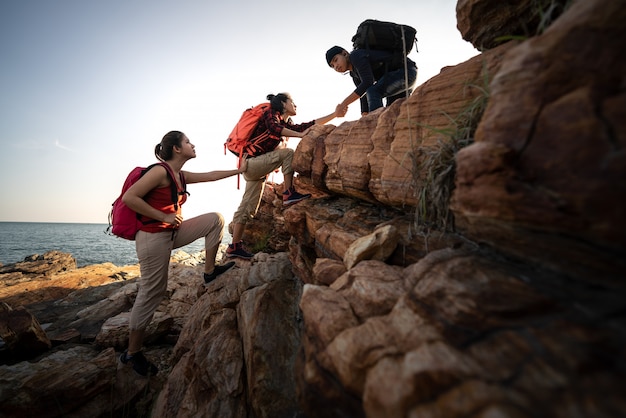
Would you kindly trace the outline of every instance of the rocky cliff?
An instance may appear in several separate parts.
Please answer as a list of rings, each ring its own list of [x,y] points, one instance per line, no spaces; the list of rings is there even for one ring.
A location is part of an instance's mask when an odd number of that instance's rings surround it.
[[[199,260],[183,256],[171,265],[168,296],[159,309],[146,342],[146,354],[159,362],[161,373],[151,380],[141,379],[116,363],[116,355],[126,343],[128,310],[136,293],[137,267],[95,266],[47,275],[31,265],[27,281],[20,277],[28,268],[11,268],[0,294],[4,309],[0,329],[5,344],[0,371],[0,415],[76,416],[389,417],[537,417],[617,417],[626,415],[626,391],[621,383],[625,375],[626,312],[625,151],[626,4],[622,0],[522,1],[510,8],[492,0],[459,0],[457,7],[459,31],[483,53],[426,81],[409,97],[351,123],[312,128],[301,141],[294,157],[299,187],[313,193],[313,198],[283,210],[280,200],[281,184],[266,188],[259,218],[243,239],[251,243],[266,242],[266,250],[250,262],[238,261],[238,266],[204,289]]]

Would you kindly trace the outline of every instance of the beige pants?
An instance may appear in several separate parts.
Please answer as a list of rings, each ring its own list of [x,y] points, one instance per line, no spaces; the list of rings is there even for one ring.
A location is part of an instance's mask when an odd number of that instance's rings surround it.
[[[222,240],[224,224],[224,217],[218,213],[207,213],[184,221],[176,232],[168,231],[153,233],[139,231],[136,236],[136,248],[141,274],[138,293],[131,312],[129,328],[133,330],[145,329],[152,319],[153,315],[166,293],[168,276],[169,263],[172,250],[189,244],[201,237],[205,237],[205,249],[218,245]],[[205,262],[214,262],[214,260],[208,260]]]
[[[288,175],[293,173],[292,163],[294,151],[289,148],[281,148],[259,156],[247,159],[248,166],[246,171],[243,176],[246,181],[246,187],[240,204],[233,217],[233,223],[245,224],[257,213],[261,199],[267,174],[281,167],[283,175]]]

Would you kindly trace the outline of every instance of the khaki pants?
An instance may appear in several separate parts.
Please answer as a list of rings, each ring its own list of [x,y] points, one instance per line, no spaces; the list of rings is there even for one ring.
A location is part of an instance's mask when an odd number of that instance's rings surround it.
[[[136,236],[136,248],[140,269],[139,289],[131,313],[129,326],[131,330],[145,329],[152,319],[154,313],[158,307],[166,292],[170,257],[173,249],[187,245],[204,236],[205,240],[205,249],[218,245],[222,240],[224,224],[224,217],[218,213],[207,213],[188,220],[184,220],[178,229],[172,234],[172,230],[154,233],[139,231]],[[214,260],[206,260],[206,262],[214,262]]]
[[[256,214],[261,200],[267,174],[281,167],[283,175],[288,175],[293,173],[292,163],[294,151],[289,148],[281,148],[259,156],[247,159],[248,166],[246,171],[243,176],[246,181],[246,186],[242,200],[233,218],[233,223],[246,224]]]

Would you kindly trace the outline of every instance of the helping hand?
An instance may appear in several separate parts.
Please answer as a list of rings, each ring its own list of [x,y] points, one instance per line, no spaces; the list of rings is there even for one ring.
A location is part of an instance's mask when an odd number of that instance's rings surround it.
[[[336,107],[335,113],[337,117],[344,117],[347,112],[348,108],[348,106],[343,106],[342,104],[338,104]]]

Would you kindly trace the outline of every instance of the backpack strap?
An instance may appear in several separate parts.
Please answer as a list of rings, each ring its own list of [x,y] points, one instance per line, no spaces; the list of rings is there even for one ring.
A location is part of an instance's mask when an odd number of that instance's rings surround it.
[[[166,170],[170,178],[171,186],[170,184],[172,201],[176,210],[178,210],[178,196],[185,194],[190,195],[186,188],[186,182],[182,171],[179,176],[182,189],[179,193],[177,183],[175,179],[175,176],[171,168],[167,163],[163,162],[159,162],[152,165],[147,168],[147,169],[151,168],[156,165],[162,165]]]
[[[161,165],[165,168],[167,173],[170,178],[171,198],[173,203],[176,210],[178,210],[178,196],[184,194],[191,195],[186,189],[186,183],[185,178],[182,172],[180,174],[180,183],[183,190],[179,193],[177,184],[175,180],[175,176],[171,168],[167,163],[163,162],[158,162],[152,164],[148,166],[142,170],[141,175],[142,176],[155,166]],[[136,212],[136,217],[141,223],[145,225],[157,222],[156,220],[148,218],[148,221],[143,221],[142,218],[143,216]]]

